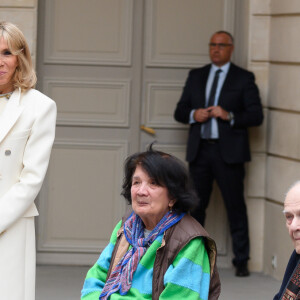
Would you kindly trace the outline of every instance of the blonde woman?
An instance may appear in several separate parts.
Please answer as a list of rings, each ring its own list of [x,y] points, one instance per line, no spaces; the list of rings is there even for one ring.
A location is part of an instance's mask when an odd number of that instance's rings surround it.
[[[55,134],[56,112],[56,105],[51,99],[34,89],[36,78],[32,63],[28,45],[22,32],[14,24],[7,22],[0,22],[0,294],[1,299],[12,299],[33,300],[35,296],[35,240],[34,217],[38,215],[34,201],[42,185],[48,165]]]

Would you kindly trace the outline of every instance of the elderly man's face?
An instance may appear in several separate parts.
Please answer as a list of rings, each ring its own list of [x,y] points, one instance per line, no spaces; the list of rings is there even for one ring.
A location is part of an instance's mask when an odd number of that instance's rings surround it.
[[[288,229],[289,233],[290,236],[294,244],[295,249],[298,254],[300,254],[300,184],[298,184],[290,190],[287,195],[285,200],[284,207],[284,212],[286,220],[286,225]]]

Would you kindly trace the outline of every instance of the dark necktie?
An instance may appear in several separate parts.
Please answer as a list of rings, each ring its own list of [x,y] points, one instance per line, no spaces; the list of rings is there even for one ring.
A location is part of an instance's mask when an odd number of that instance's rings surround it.
[[[210,91],[207,107],[213,106],[215,101],[215,97],[216,91],[218,84],[219,75],[221,71],[223,70],[219,69],[215,72],[215,75],[212,86]],[[203,123],[203,132],[202,137],[205,139],[210,139],[211,137],[211,128],[212,122],[210,118],[207,122]]]

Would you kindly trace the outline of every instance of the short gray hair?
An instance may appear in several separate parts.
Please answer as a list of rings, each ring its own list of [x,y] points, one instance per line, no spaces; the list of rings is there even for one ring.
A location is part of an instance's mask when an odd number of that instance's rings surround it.
[[[294,187],[295,187],[299,185],[300,185],[300,180],[298,180],[292,184],[288,189],[285,195],[285,199],[287,195]]]
[[[216,32],[212,35],[217,34],[225,34],[230,37],[232,44],[234,44],[234,39],[233,35],[229,32],[224,30],[220,30]]]

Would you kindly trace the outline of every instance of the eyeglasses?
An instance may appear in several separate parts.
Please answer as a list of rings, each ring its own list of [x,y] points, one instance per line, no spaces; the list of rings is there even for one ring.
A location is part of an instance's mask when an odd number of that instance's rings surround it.
[[[209,43],[209,47],[211,48],[215,48],[217,47],[221,49],[225,49],[227,47],[232,46],[232,44],[220,43]]]

